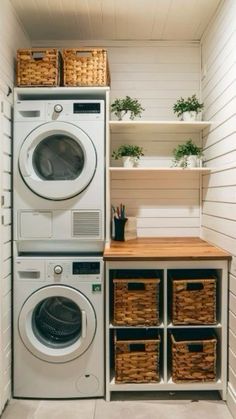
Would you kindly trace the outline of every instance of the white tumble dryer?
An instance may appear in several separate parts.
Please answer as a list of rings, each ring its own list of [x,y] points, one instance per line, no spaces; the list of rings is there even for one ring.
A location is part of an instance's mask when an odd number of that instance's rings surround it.
[[[19,251],[74,251],[94,252],[103,250],[104,234],[104,218],[105,184],[104,168],[105,164],[105,123],[104,100],[93,100],[28,100],[16,101],[14,111],[14,239],[18,246]]]
[[[69,257],[63,258],[37,257],[16,257],[14,263],[14,333],[13,374],[14,378],[13,393],[15,397],[26,398],[74,398],[95,397],[104,396],[104,341],[103,286],[103,262],[101,257]]]

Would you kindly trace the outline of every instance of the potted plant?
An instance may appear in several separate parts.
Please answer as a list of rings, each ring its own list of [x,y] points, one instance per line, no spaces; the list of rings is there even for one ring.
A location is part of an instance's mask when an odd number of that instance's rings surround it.
[[[111,112],[114,113],[118,120],[123,120],[124,116],[128,116],[130,120],[134,120],[135,117],[141,117],[142,111],[144,111],[144,109],[141,105],[139,101],[128,96],[124,97],[126,98],[120,99],[115,99],[115,100],[111,105]]]
[[[198,114],[200,113],[204,106],[204,104],[199,102],[195,94],[185,99],[181,97],[173,106],[173,110],[177,115],[177,116],[181,118],[181,120],[188,121],[196,120]]]
[[[190,139],[185,142],[186,143],[180,144],[173,150],[174,158],[174,166],[184,167],[200,167],[201,165],[201,158],[203,154],[202,148],[197,146],[197,145],[192,142],[192,139]]]
[[[113,151],[112,153],[112,157],[117,160],[122,158],[124,168],[125,167],[133,167],[137,162],[143,154],[143,148],[136,145],[121,145],[118,149]]]

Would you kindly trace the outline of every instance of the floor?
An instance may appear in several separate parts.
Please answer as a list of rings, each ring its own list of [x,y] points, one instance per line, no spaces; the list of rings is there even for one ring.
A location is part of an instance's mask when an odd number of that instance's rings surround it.
[[[1,419],[122,419],[183,419],[233,419],[223,401],[219,400],[202,400],[200,401],[186,400],[127,400],[123,401],[119,400],[113,401],[108,403],[101,399],[62,401],[51,401],[11,400],[3,414]]]

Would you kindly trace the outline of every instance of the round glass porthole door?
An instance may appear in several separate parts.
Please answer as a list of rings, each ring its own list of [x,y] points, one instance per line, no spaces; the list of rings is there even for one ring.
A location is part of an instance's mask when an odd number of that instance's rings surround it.
[[[82,315],[80,307],[74,303],[71,299],[56,296],[47,298],[40,302],[33,311],[32,316],[32,327],[35,335],[44,345],[54,348],[61,348],[69,346],[81,337],[82,323]]]
[[[86,133],[79,128],[72,124],[61,122],[51,122],[42,125],[31,132],[22,145],[19,156],[19,169],[23,179],[30,189],[38,195],[51,200],[62,200],[70,198],[82,192],[90,183],[95,173],[97,164],[96,153],[93,143]]]
[[[43,180],[53,181],[74,180],[80,176],[84,168],[85,160],[84,152],[80,144],[70,137],[66,135],[57,134],[59,135],[52,135],[47,137],[37,145],[33,153],[33,160],[32,162],[35,173]]]
[[[80,292],[70,287],[56,285],[42,288],[31,295],[24,304],[20,313],[18,323],[20,335],[23,342],[30,352],[37,357],[43,360],[51,362],[60,363],[69,361],[83,354],[90,346],[94,337],[96,329],[96,317],[92,306],[88,299]]]

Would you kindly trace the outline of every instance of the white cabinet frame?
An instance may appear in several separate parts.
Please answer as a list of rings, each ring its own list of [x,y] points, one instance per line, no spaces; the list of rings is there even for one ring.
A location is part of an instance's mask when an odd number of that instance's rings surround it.
[[[112,392],[123,391],[203,391],[216,390],[220,391],[222,399],[226,401],[227,391],[227,322],[228,278],[228,260],[180,261],[124,261],[112,261],[106,262],[106,321],[105,325],[106,329],[106,401],[110,400]],[[163,271],[163,291],[164,295],[163,306],[163,323],[156,329],[162,329],[164,342],[162,342],[163,346],[163,376],[159,383],[141,384],[132,383],[120,384],[116,384],[110,367],[111,351],[113,350],[110,346],[110,335],[114,329],[121,329],[121,327],[110,324],[110,282],[109,271],[115,269],[157,269]],[[201,326],[175,326],[168,324],[167,305],[167,271],[170,269],[213,269],[221,271],[221,277],[219,282],[222,286],[218,289],[219,297],[219,321],[217,325]],[[219,338],[218,343],[220,358],[218,361],[218,367],[220,371],[220,375],[215,382],[200,383],[184,383],[178,384],[173,382],[168,376],[167,341],[167,336],[169,328],[174,329],[180,328],[183,329],[193,329],[206,328],[213,329]]]

